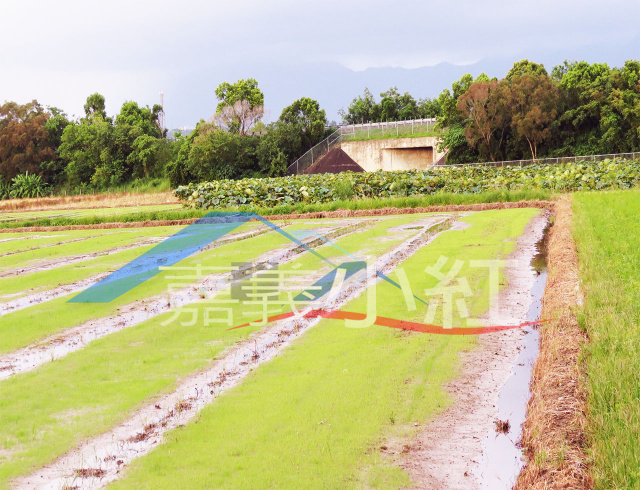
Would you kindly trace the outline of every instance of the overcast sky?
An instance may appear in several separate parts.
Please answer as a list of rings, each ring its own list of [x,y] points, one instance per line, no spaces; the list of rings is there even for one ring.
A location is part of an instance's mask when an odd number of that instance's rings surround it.
[[[220,82],[255,75],[261,87],[268,85],[272,93],[265,91],[265,104],[275,116],[300,93],[329,93],[318,88],[318,74],[330,67],[345,67],[341,75],[335,75],[335,96],[344,100],[320,101],[335,107],[346,106],[365,86],[347,96],[340,92],[341,77],[372,68],[391,67],[413,69],[445,63],[468,66],[492,59],[508,60],[509,65],[523,57],[552,64],[577,57],[591,61],[603,61],[615,66],[628,58],[640,58],[640,0],[486,0],[482,1],[328,0],[309,2],[298,0],[171,1],[101,0],[0,0],[0,18],[2,22],[2,48],[0,52],[0,101],[13,100],[23,103],[36,97],[42,104],[60,107],[70,115],[80,116],[86,96],[97,91],[107,97],[107,111],[114,115],[126,99],[149,105],[159,102],[159,91],[165,91],[168,126],[193,126],[199,117],[207,118],[216,107],[214,90]],[[287,82],[296,71],[305,70],[310,76],[296,77],[296,87]],[[398,70],[398,84],[402,90],[403,79],[410,71]],[[375,85],[375,80],[355,74],[359,82]],[[419,93],[415,96],[432,96],[436,93]],[[488,73],[500,77],[505,73]]]

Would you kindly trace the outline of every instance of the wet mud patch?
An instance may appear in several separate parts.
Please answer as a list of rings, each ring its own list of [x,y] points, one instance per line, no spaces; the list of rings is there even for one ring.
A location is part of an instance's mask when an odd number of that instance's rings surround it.
[[[232,346],[206,369],[179,381],[177,388],[134,413],[129,418],[107,432],[85,442],[51,464],[13,482],[15,488],[58,488],[66,484],[87,488],[94,486],[103,486],[119,478],[124,467],[133,460],[146,454],[163,441],[164,434],[193,420],[204,407],[212,402],[222,393],[236,386],[258,366],[269,361],[278,355],[294,341],[321,321],[321,316],[315,315],[305,316],[319,307],[331,311],[337,310],[360,295],[381,278],[363,275],[337,294],[326,298],[321,305],[314,304],[301,312],[301,317],[277,321],[265,329],[257,331],[246,339]],[[429,243],[449,224],[451,220],[445,220],[437,225],[427,229],[399,245],[379,258],[375,266],[384,274],[391,274],[397,263],[411,256]],[[75,477],[75,469],[84,467],[101,469],[106,472],[98,483],[95,478],[82,479]]]
[[[480,470],[485,452],[484,441],[489,437],[513,437],[516,424],[512,417],[500,415],[498,408],[502,388],[511,375],[513,366],[519,363],[526,364],[516,360],[531,334],[525,334],[523,328],[480,335],[476,348],[460,353],[461,374],[443,387],[453,398],[453,404],[432,420],[412,440],[403,442],[411,448],[408,452],[400,442],[386,443],[392,450],[386,451],[399,466],[407,470],[415,486],[421,488],[452,488],[459,489],[474,488],[511,488],[517,473],[512,478],[511,484],[501,481],[499,486],[487,487],[483,485],[484,473]],[[533,286],[540,275],[531,266],[532,259],[538,254],[537,244],[543,236],[548,220],[548,214],[543,212],[532,219],[522,235],[518,237],[516,249],[509,256],[506,271],[507,287],[500,291],[498,303],[483,318],[486,325],[519,325],[526,322],[533,302]],[[509,421],[510,428],[507,434],[496,432],[496,420]],[[526,397],[520,404],[523,412],[527,401]],[[524,387],[528,391],[529,381],[528,377]],[[509,443],[515,448],[517,438]]]

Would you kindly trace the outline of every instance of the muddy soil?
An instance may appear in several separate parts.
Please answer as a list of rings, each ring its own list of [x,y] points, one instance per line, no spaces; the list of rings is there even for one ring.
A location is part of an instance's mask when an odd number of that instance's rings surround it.
[[[446,410],[424,425],[424,429],[411,441],[389,441],[386,445],[386,452],[394,462],[408,471],[416,488],[453,489],[477,489],[483,487],[481,465],[483,454],[483,440],[490,434],[495,434],[500,390],[510,375],[522,345],[524,330],[519,328],[479,336],[477,347],[460,354],[461,375],[444,386],[454,402]],[[499,300],[485,316],[485,325],[519,325],[526,322],[532,300],[531,291],[536,275],[530,264],[537,251],[536,245],[542,236],[548,221],[547,212],[534,217],[517,241],[517,248],[508,258],[508,264],[505,271],[508,285],[499,293]],[[508,482],[498,488],[511,488]]]
[[[110,431],[86,442],[52,464],[27,476],[14,481],[12,487],[30,489],[61,488],[66,485],[78,488],[100,488],[119,478],[122,472],[131,461],[144,455],[161,443],[166,432],[182,425],[194,418],[203,407],[212,402],[223,392],[239,384],[253,369],[277,356],[293,341],[319,322],[319,318],[302,318],[282,320],[265,330],[257,332],[244,341],[230,348],[208,369],[183,380],[176,390],[138,411],[127,420]],[[375,267],[385,275],[390,274],[398,263],[414,254],[418,250],[432,241],[438,233],[428,233],[435,222],[375,261]],[[300,313],[304,315],[312,308],[336,310],[357,297],[379,279],[363,274],[355,279],[336,296],[327,298],[321,305],[316,304]],[[447,218],[442,218],[439,222],[444,223]]]
[[[233,278],[234,273],[209,274],[195,283],[173,293],[170,302],[166,293],[121,307],[116,315],[89,321],[48,337],[34,344],[10,353],[0,355],[0,380],[6,379],[16,374],[31,371],[43,364],[64,357],[70,353],[82,349],[95,340],[146,321],[170,310],[203,300],[202,291],[206,292],[205,298],[212,298],[221,290],[227,288]],[[253,265],[248,265],[242,270],[246,273],[257,270],[265,264],[283,264],[294,259],[306,250],[302,247],[292,244],[285,248],[271,251],[258,258]],[[354,233],[374,223],[374,220],[344,221],[342,228],[318,228],[318,232],[331,239]],[[324,240],[311,237],[302,241],[311,248],[325,244]]]
[[[29,294],[19,293],[9,296],[21,296],[11,301],[0,302],[0,316],[12,312],[84,290],[107,276],[111,272],[107,272],[73,283],[65,284],[46,291],[24,291]],[[161,242],[166,237],[154,237],[129,246],[119,247],[104,251],[76,256],[69,256],[57,259],[38,261],[37,264],[0,273],[0,278],[5,277],[40,272],[78,263],[87,260]],[[231,234],[199,250],[196,255],[229,243],[253,237],[269,232],[268,228],[251,231]]]

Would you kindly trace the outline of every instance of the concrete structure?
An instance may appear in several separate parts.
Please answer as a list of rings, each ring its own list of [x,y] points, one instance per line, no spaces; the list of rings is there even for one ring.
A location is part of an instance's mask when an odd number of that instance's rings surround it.
[[[342,150],[346,153],[367,172],[382,170],[388,171],[395,170],[426,169],[442,157],[445,152],[438,152],[439,137],[417,137],[415,138],[396,138],[353,141],[345,141],[341,143]]]

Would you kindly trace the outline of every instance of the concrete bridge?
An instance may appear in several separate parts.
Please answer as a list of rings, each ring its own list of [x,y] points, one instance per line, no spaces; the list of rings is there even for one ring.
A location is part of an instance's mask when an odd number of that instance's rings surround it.
[[[438,143],[440,138],[431,136],[427,137],[393,138],[367,140],[343,141],[340,145],[341,149],[367,172],[382,170],[388,171],[395,170],[426,169],[438,161],[446,153],[438,151]]]

